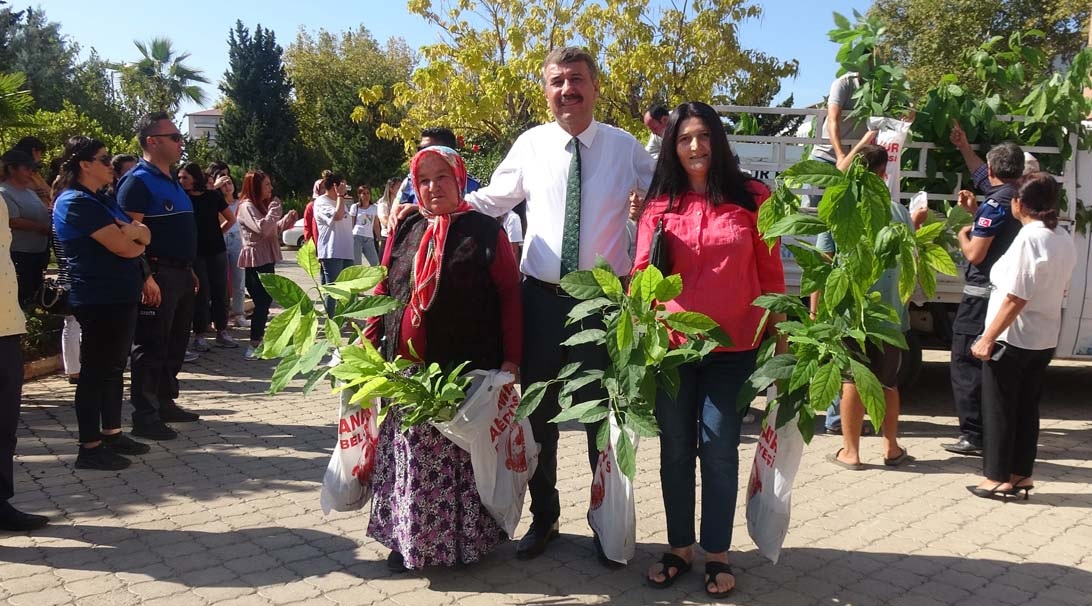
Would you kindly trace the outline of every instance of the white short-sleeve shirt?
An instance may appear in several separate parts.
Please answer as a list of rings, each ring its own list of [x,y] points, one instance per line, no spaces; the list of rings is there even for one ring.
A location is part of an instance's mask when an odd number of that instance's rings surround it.
[[[336,201],[323,194],[315,199],[313,209],[317,232],[317,255],[319,259],[346,259],[350,260],[354,258],[353,224],[348,207],[341,219],[335,221]]]
[[[994,289],[989,300],[985,324],[989,327],[999,312],[1002,303],[1009,294],[1028,302],[1009,327],[996,339],[1026,350],[1047,350],[1057,346],[1060,329],[1063,300],[1076,264],[1076,252],[1071,235],[1059,226],[1052,230],[1036,220],[1023,226],[1008,249],[996,262],[989,273]]]

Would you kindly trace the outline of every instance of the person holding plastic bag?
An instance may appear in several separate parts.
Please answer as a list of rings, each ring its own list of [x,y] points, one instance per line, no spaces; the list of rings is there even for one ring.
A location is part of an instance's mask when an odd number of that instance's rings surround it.
[[[766,186],[742,173],[729,145],[720,117],[711,106],[693,101],[678,106],[671,115],[638,231],[635,271],[649,266],[653,229],[663,217],[663,245],[669,267],[661,267],[665,274],[681,274],[684,291],[666,306],[669,312],[696,311],[714,318],[732,339],[733,347],[719,347],[701,361],[680,366],[680,388],[676,399],[661,390],[656,403],[656,416],[661,432],[661,478],[670,550],[647,571],[650,586],[665,588],[690,569],[694,558],[695,460],[700,454],[702,481],[701,547],[706,554],[705,591],[714,600],[726,596],[736,584],[728,560],[738,488],[739,446],[742,418],[736,402],[740,388],[754,370],[764,310],[751,304],[761,294],[786,292],[779,246],[768,247],[757,230],[758,207],[771,195]],[[771,331],[779,318],[773,313],[765,330]],[[673,347],[682,342],[681,336],[672,335]]]
[[[411,161],[411,177],[421,212],[402,219],[388,241],[382,262],[389,274],[374,292],[395,297],[405,306],[369,321],[366,334],[389,361],[398,355],[450,368],[467,361],[466,371],[500,369],[518,377],[522,346],[519,274],[511,247],[500,225],[493,219],[470,211],[464,199],[467,175],[463,159],[451,148],[436,146],[420,150]],[[450,566],[478,561],[506,538],[505,532],[483,504],[476,488],[470,455],[429,424],[401,431],[399,409],[391,408],[380,428],[373,482],[374,497],[367,535],[391,549],[387,565],[394,571],[437,565]]]

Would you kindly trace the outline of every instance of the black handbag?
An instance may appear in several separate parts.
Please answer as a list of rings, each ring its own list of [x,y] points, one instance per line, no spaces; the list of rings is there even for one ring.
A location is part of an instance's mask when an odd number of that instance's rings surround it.
[[[40,308],[48,313],[60,315],[71,315],[72,312],[69,303],[69,286],[52,278],[46,278],[43,283],[38,292],[35,301]]]
[[[669,203],[669,207],[665,211],[657,220],[655,226],[651,239],[649,254],[649,264],[656,267],[664,275],[670,275],[671,271],[671,262],[668,253],[666,243],[666,235],[664,229],[664,215],[673,209],[674,205],[674,197],[672,196]]]

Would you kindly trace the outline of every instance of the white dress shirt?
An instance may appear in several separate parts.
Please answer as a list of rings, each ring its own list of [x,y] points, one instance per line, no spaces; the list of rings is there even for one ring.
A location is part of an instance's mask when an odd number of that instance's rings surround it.
[[[493,174],[489,185],[466,196],[468,203],[480,212],[497,218],[526,199],[527,223],[521,265],[521,273],[555,285],[560,281],[560,260],[564,228],[566,191],[571,155],[570,136],[556,121],[530,129],[521,135]],[[649,188],[655,164],[649,154],[632,135],[620,129],[594,121],[578,136],[581,146],[582,203],[581,208],[579,269],[593,269],[598,256],[605,258],[617,275],[626,275],[632,266],[626,230],[629,208],[628,196],[632,190],[645,191]]]
[[[994,287],[989,300],[985,326],[989,327],[997,315],[1006,296],[1011,294],[1027,302],[1013,323],[996,339],[1026,350],[1046,350],[1056,347],[1061,326],[1062,303],[1076,264],[1076,254],[1072,236],[1061,227],[1050,230],[1041,221],[1033,221],[1023,226],[1008,249],[991,268],[990,279]]]

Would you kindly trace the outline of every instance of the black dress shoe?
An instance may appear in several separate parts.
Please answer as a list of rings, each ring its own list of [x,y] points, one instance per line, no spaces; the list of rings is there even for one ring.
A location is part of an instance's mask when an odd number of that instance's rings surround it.
[[[23,532],[33,530],[44,527],[48,524],[48,517],[25,513],[18,510],[5,501],[0,501],[0,530],[19,532]]]
[[[103,442],[114,452],[121,455],[138,455],[147,454],[150,450],[150,446],[132,439],[122,433],[103,436]]]
[[[971,442],[965,436],[961,436],[957,442],[953,443],[941,444],[942,448],[949,452],[965,455],[976,456],[982,456],[982,447]]]
[[[162,406],[160,410],[160,417],[164,423],[179,422],[183,423],[188,422],[197,422],[201,417],[196,413],[188,411],[176,405],[169,405],[167,406]]]
[[[87,448],[80,446],[78,455],[74,465],[78,469],[85,469],[107,471],[118,471],[129,467],[131,463],[128,459],[112,451],[110,447],[104,444],[98,446],[93,448]]]
[[[177,438],[178,432],[161,422],[144,425],[134,425],[131,434],[138,437],[154,440],[171,440]]]
[[[407,567],[405,566],[404,557],[401,553],[392,550],[388,556],[386,562],[388,570],[393,573],[403,573],[408,571]]]
[[[626,564],[609,559],[603,550],[598,535],[593,530],[593,541],[596,551],[598,561],[605,567],[612,570],[618,570],[624,568]]]
[[[549,525],[540,525],[533,522],[528,531],[518,543],[516,553],[517,559],[524,560],[529,560],[535,558],[544,552],[549,541],[553,540],[559,536],[559,525],[556,521]]]

